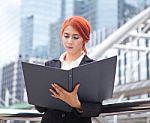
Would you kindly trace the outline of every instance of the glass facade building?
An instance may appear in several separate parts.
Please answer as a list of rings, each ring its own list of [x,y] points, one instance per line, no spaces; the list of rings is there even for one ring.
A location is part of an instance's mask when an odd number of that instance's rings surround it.
[[[117,29],[118,17],[117,19],[118,15],[118,0],[106,1],[98,0],[97,3],[98,1],[97,6],[97,14],[96,12],[97,16],[97,26],[96,24],[97,29],[104,29],[102,28],[111,29]]]
[[[22,28],[21,32],[22,30],[21,35],[21,37],[19,54],[20,57],[25,60],[27,60],[32,56],[31,52],[32,54],[33,40],[33,31],[34,23],[33,25],[34,19],[34,17],[32,16],[28,16],[30,17],[22,18],[21,20],[22,24],[21,22],[21,30]]]
[[[23,46],[22,44],[24,44],[29,45],[24,49],[32,49],[32,52],[31,53],[33,58],[34,52],[33,50],[37,49],[40,46],[42,46],[46,48],[50,39],[50,24],[58,19],[60,15],[60,3],[62,2],[58,1],[44,0],[43,1],[29,0],[22,0],[22,10],[21,14],[22,24],[23,25],[21,29],[22,31],[21,41],[22,43],[20,46],[20,47],[24,47]],[[43,59],[43,55],[45,55],[44,59],[48,57],[46,52],[44,51],[40,51],[43,52],[42,56],[39,55],[38,57],[42,57]],[[27,43],[29,40],[24,34],[24,32],[29,33],[28,38],[30,38],[30,42],[31,43]],[[27,24],[31,23],[30,24],[32,23],[32,26],[28,27]],[[27,20],[31,22],[24,23],[24,20]],[[31,20],[28,19],[32,17],[32,20],[30,19]],[[29,32],[26,30],[30,30]],[[28,51],[27,55],[29,53]],[[48,53],[48,48],[47,51]],[[58,7],[56,7],[57,5]],[[26,52],[25,50],[24,52]],[[35,55],[37,56],[37,54]]]
[[[1,85],[2,89],[1,90],[1,96],[2,100],[6,101],[5,102],[5,106],[7,106],[17,103],[26,101],[28,100],[24,100],[24,87],[25,87],[23,78],[21,66],[20,61],[19,59],[17,62],[13,62],[9,64],[4,66],[2,69],[3,73],[2,74],[2,81]]]

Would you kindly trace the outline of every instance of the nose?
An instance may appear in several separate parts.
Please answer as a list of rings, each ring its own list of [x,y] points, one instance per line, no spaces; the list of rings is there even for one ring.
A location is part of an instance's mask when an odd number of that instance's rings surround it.
[[[67,41],[68,43],[72,43],[72,37],[69,37]]]

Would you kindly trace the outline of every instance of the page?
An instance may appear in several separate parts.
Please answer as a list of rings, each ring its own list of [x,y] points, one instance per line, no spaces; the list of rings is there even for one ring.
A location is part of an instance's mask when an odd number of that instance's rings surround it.
[[[83,65],[76,68],[73,68],[73,86],[74,88],[77,83],[80,83],[79,92],[78,91],[79,98],[80,100],[90,102],[102,102],[104,99],[111,98],[113,91],[114,85],[114,81],[116,68],[117,56],[113,57],[90,63],[86,64],[88,65]]]
[[[49,88],[51,88],[51,84],[54,83],[56,83],[62,86],[63,88],[68,89],[68,71],[63,70],[55,68],[42,66],[33,64],[26,63],[22,63],[23,70],[25,82],[27,93],[29,103],[35,105],[43,107],[51,108],[53,109],[57,109],[65,111],[71,111],[71,107],[67,105],[67,104],[62,101],[58,99],[56,99],[51,96],[51,91],[50,93]]]

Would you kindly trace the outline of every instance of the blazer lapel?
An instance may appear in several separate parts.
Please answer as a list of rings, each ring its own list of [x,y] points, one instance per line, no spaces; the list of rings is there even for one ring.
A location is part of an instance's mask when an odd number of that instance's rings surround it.
[[[91,59],[86,55],[85,55],[82,60],[80,64],[78,65],[81,65],[89,63],[94,61],[95,60]]]
[[[61,61],[59,60],[57,60],[55,64],[55,67],[60,68],[61,68]]]

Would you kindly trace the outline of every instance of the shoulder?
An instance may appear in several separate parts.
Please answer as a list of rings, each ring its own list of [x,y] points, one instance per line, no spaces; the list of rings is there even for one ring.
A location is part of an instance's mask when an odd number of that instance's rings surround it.
[[[80,64],[80,65],[89,63],[94,61],[96,61],[90,58],[86,55],[85,55],[82,60]]]
[[[61,63],[59,59],[52,59],[54,60],[49,60],[45,62],[45,66],[46,66],[59,67]]]
[[[48,66],[51,64],[55,64],[55,63],[59,62],[59,59],[51,59],[53,60],[49,60],[45,62],[45,65]]]

